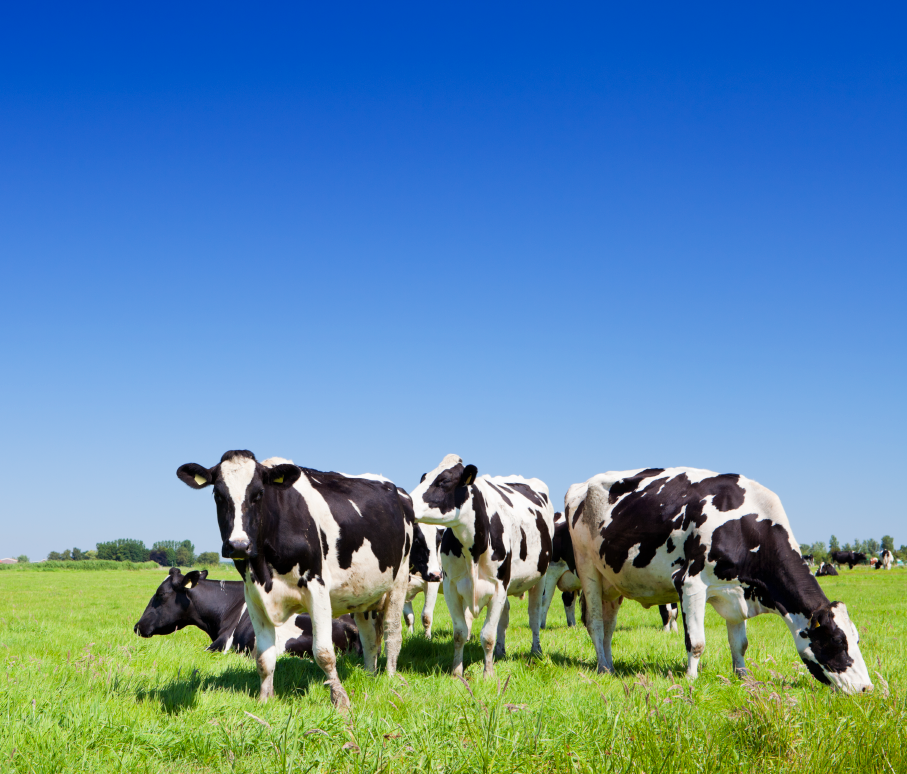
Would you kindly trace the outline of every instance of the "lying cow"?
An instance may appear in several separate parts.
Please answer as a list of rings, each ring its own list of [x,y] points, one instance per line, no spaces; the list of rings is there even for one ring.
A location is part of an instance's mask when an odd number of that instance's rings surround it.
[[[403,617],[409,632],[413,633],[415,617],[412,604],[413,599],[420,593],[424,593],[424,603],[421,619],[426,638],[431,639],[432,633],[433,612],[439,592],[442,578],[438,549],[440,545],[443,529],[431,525],[418,523],[414,525],[413,542],[410,557],[410,577],[406,601],[403,608]]]
[[[837,576],[840,575],[832,564],[823,562],[820,565],[815,575],[816,577]]]
[[[599,671],[612,671],[611,641],[622,597],[634,598],[646,606],[680,600],[688,657],[687,676],[695,679],[705,644],[705,608],[709,602],[726,621],[735,672],[745,673],[746,620],[761,613],[774,612],[786,620],[802,660],[815,678],[850,693],[873,688],[858,644],[859,635],[843,603],[829,601],[803,561],[778,496],[755,482],[738,475],[719,475],[692,467],[608,472],[571,487],[565,498],[565,512],[572,535],[577,568],[589,610],[589,631],[595,645]]]
[[[470,632],[471,621],[483,607],[488,609],[481,636],[484,653],[484,676],[492,676],[494,659],[505,656],[505,634],[509,619],[509,596],[519,596],[528,592],[529,621],[533,636],[532,654],[541,655],[539,633],[544,576],[552,555],[553,511],[546,485],[539,480],[513,476],[501,477],[477,476],[476,466],[463,464],[461,457],[450,454],[432,472],[424,475],[412,495],[417,521],[447,527],[442,539],[441,552],[445,600],[451,613],[454,629],[453,673],[460,676],[463,671],[463,651]]]
[[[207,570],[193,571],[182,575],[179,568],[171,568],[167,577],[160,585],[134,628],[135,632],[145,638],[157,635],[168,635],[187,626],[197,626],[213,640],[206,650],[213,651],[233,650],[238,653],[249,654],[255,650],[255,635],[245,602],[243,581],[207,581]],[[275,631],[278,654],[285,652],[302,657],[313,657],[311,617],[303,614],[289,620]],[[332,621],[332,639],[334,647],[342,653],[353,652],[361,655],[362,650],[357,629],[351,617],[345,615]]]
[[[887,549],[882,549],[880,556],[879,566],[883,567],[886,570],[890,570],[892,566],[893,562],[893,555],[891,551]]]
[[[845,564],[852,570],[855,565],[865,563],[867,559],[866,554],[861,552],[847,551],[831,551],[829,555],[832,561],[839,566]]]
[[[582,584],[577,576],[572,543],[567,523],[562,513],[556,512],[552,558],[545,576],[541,627],[546,628],[547,616],[556,588],[561,590],[568,628],[576,625],[575,611],[576,597],[582,593]],[[677,603],[666,605],[660,605],[659,610],[662,622],[663,632],[677,631]]]
[[[277,657],[276,628],[304,610],[312,616],[314,659],[325,673],[334,706],[348,707],[349,699],[339,680],[331,637],[331,617],[352,611],[361,637],[365,667],[375,673],[383,633],[386,644],[387,672],[394,675],[402,638],[400,620],[409,580],[409,557],[413,536],[412,513],[392,482],[379,477],[354,477],[302,468],[287,462],[268,467],[257,462],[251,451],[226,451],[219,464],[209,469],[191,462],[178,468],[177,475],[185,484],[198,490],[212,485],[225,557],[232,558],[245,583],[244,593],[256,638],[257,665],[261,680],[260,700],[265,701],[274,694],[273,677]]]

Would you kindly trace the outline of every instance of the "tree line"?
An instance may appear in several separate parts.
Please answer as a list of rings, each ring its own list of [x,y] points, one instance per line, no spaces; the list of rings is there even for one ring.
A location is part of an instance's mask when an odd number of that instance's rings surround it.
[[[894,557],[907,561],[907,545],[903,545],[896,550],[894,544],[894,538],[889,535],[882,536],[881,542],[874,539],[869,539],[864,541],[858,540],[841,545],[837,537],[832,535],[827,544],[822,541],[810,544],[800,544],[801,554],[813,556],[816,562],[828,561],[829,555],[832,551],[851,551],[865,553],[868,559],[874,556],[878,556],[879,552],[884,549],[891,551]]]
[[[202,565],[216,565],[221,561],[218,552],[203,552],[197,555],[192,541],[158,541],[150,548],[146,547],[143,541],[130,539],[118,539],[112,541],[96,543],[96,550],[83,551],[77,547],[60,552],[52,551],[47,556],[47,561],[63,561],[104,560],[140,562],[154,561],[164,567]],[[19,557],[19,561],[28,561],[27,557]]]

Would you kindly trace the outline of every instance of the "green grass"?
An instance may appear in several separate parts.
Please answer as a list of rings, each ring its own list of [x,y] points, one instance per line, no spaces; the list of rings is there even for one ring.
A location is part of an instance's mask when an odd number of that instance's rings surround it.
[[[71,561],[49,561],[29,563],[21,563],[6,565],[0,565],[0,572],[46,572],[69,571],[118,570],[121,571],[148,570],[160,569],[160,565],[155,562],[138,562],[103,560],[85,560]]]
[[[369,676],[353,658],[340,660],[340,672],[354,705],[348,716],[332,710],[320,671],[310,662],[283,656],[276,671],[276,699],[263,706],[257,703],[258,677],[252,661],[237,655],[205,653],[206,637],[196,629],[143,641],[131,630],[165,572],[3,573],[0,578],[0,772],[297,772],[315,771],[662,772],[907,772],[907,571],[874,572],[858,569],[821,582],[831,598],[844,600],[861,631],[863,655],[877,685],[874,694],[851,697],[836,694],[810,677],[800,663],[790,635],[780,619],[763,615],[749,623],[751,681],[733,679],[723,622],[709,609],[706,648],[700,679],[690,685],[684,678],[683,634],[663,635],[658,614],[629,601],[622,609],[614,642],[616,676],[595,675],[593,647],[584,629],[567,629],[559,599],[554,602],[542,640],[546,658],[532,662],[525,602],[515,602],[508,639],[508,657],[497,664],[497,680],[482,681],[479,644],[467,646],[467,685],[449,675],[452,647],[450,622],[442,597],[436,610],[435,641],[427,642],[418,634],[404,639],[399,677]],[[229,578],[229,571],[217,569],[211,576]]]

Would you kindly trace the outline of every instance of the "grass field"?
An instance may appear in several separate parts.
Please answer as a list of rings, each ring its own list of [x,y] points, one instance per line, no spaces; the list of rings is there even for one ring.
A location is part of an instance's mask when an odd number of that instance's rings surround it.
[[[467,648],[467,685],[449,675],[452,652],[450,619],[440,598],[432,643],[418,634],[404,638],[399,677],[369,676],[354,659],[341,658],[340,672],[354,705],[348,716],[334,711],[315,664],[287,656],[279,661],[275,683],[277,698],[264,706],[257,704],[258,677],[252,660],[237,655],[204,653],[207,638],[195,628],[143,641],[131,630],[163,575],[163,571],[0,573],[0,661],[2,665],[0,772],[287,772],[294,771],[684,772],[907,772],[907,571],[874,572],[860,568],[821,581],[830,598],[844,600],[861,632],[863,653],[877,687],[872,695],[839,696],[810,677],[800,662],[783,621],[765,615],[749,623],[751,681],[733,679],[723,622],[709,609],[706,651],[699,680],[686,682],[683,634],[663,635],[657,610],[624,603],[614,641],[616,676],[596,675],[593,649],[584,628],[567,629],[559,599],[554,602],[542,640],[546,658],[531,662],[525,602],[515,602],[508,638],[508,657],[497,665],[497,680],[481,680],[480,648],[474,640]],[[233,577],[228,570],[215,570],[210,577]]]

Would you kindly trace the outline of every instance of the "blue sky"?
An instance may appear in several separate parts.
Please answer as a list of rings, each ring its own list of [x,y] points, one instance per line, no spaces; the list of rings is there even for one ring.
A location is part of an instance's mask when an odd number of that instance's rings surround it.
[[[220,545],[213,504],[173,475],[182,462],[214,463],[230,447],[286,457],[313,468],[381,472],[410,489],[450,451],[486,472],[541,477],[559,503],[569,484],[608,469],[681,465],[744,473],[780,494],[799,541],[893,536],[907,544],[904,481],[907,210],[907,54],[904,7],[819,4],[732,6],[471,4],[318,7],[164,3],[155,6],[22,4],[0,11],[0,258],[2,265],[0,420],[3,492],[0,554],[32,556],[118,537],[193,540],[199,551]]]

